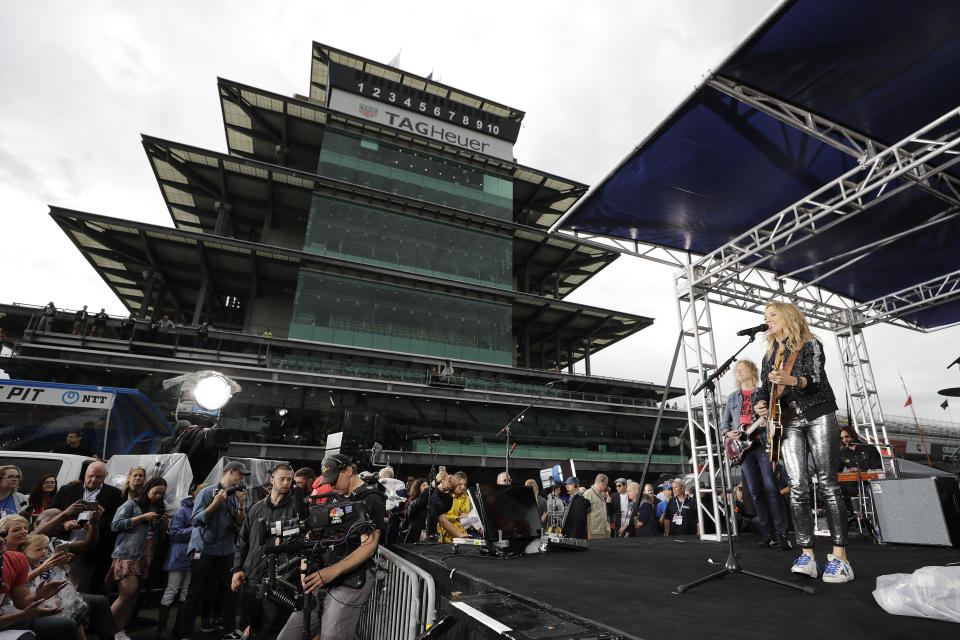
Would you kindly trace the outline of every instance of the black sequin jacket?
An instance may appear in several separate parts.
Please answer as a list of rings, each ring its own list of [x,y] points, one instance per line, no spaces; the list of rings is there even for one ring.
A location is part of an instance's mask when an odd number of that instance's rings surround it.
[[[836,400],[827,378],[822,344],[817,339],[808,339],[800,349],[790,375],[798,378],[802,376],[807,379],[807,386],[803,388],[795,387],[785,387],[780,400],[787,403],[795,401],[797,407],[806,420],[810,421],[837,410]],[[770,356],[763,359],[762,364],[758,400],[769,400],[771,385],[768,376],[775,364],[778,346],[775,346]],[[791,354],[790,348],[786,348],[784,354],[784,364],[788,361]]]

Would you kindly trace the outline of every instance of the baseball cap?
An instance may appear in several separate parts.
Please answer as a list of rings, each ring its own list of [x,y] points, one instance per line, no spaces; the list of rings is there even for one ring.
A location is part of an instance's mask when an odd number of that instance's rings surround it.
[[[565,480],[565,484],[572,484],[577,486],[577,487],[581,486],[579,481],[576,477],[572,476],[570,477],[569,477]]]
[[[226,464],[223,468],[223,473],[231,471],[239,471],[242,475],[247,476],[251,473],[249,469],[242,463],[238,461],[234,461]]]
[[[620,477],[622,478],[617,478],[614,483],[617,484],[627,484],[628,482],[628,480],[624,478]]]
[[[324,458],[321,464],[321,477],[322,483],[329,484],[335,484],[341,471],[348,467],[353,465],[353,461],[344,454],[335,454]]]

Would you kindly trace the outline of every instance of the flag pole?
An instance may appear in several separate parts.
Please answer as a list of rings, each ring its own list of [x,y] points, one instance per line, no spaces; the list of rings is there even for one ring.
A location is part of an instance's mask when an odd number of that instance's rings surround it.
[[[898,375],[900,378],[904,390],[908,397],[906,404],[910,406],[914,419],[916,428],[921,440],[922,446],[929,466],[932,467],[932,463],[926,446],[924,437],[917,418],[913,404],[912,398],[907,389],[902,375],[898,369]]]

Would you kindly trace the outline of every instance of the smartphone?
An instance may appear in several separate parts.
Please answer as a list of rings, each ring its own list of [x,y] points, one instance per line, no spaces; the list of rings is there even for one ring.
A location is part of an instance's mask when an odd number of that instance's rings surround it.
[[[57,544],[54,549],[54,553],[69,552],[71,542],[62,542]]]
[[[446,473],[447,471],[446,466],[444,465],[440,465],[439,468],[440,473]]]
[[[81,501],[84,506],[87,510],[97,510],[100,506],[98,502],[94,501],[89,501],[83,500],[85,501]]]

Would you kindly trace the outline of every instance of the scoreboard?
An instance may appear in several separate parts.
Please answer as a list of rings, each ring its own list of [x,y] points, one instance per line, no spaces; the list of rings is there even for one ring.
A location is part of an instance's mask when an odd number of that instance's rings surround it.
[[[399,128],[406,128],[416,133],[492,155],[512,159],[512,146],[519,134],[520,123],[515,120],[470,107],[443,97],[330,61],[329,65],[330,89],[327,106]],[[350,99],[344,93],[353,94]]]

